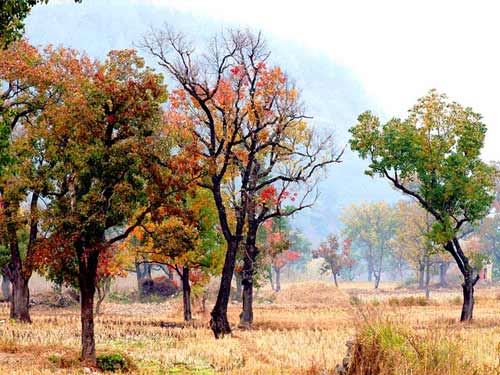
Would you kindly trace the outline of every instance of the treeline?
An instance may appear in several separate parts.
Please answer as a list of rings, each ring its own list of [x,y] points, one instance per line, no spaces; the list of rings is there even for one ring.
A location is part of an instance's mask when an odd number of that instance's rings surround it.
[[[434,240],[430,234],[435,221],[429,213],[415,202],[410,200],[402,200],[393,205],[383,202],[354,204],[344,209],[340,218],[343,227],[339,234],[331,234],[313,253],[313,257],[323,259],[321,272],[332,276],[336,284],[338,276],[345,280],[364,279],[374,283],[374,288],[378,288],[383,274],[394,280],[412,280],[429,296],[430,283],[433,276],[439,276],[438,286],[448,287],[447,272],[454,261],[452,255],[442,251],[442,245]],[[497,280],[500,276],[500,250],[498,246],[500,212],[495,208],[499,206],[500,186],[497,179],[496,196],[490,214],[474,226],[468,225],[460,234],[460,239],[474,267],[478,270],[482,270],[491,263],[490,274],[482,277]]]

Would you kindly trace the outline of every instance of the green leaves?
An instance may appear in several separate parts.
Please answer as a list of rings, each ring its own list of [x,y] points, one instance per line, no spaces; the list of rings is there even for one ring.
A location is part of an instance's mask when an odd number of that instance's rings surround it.
[[[481,121],[481,115],[454,102],[448,101],[446,96],[431,90],[427,95],[420,99],[410,111],[407,120],[393,119],[382,125],[377,117],[367,111],[359,116],[357,125],[350,129],[352,136],[350,143],[351,149],[357,152],[363,159],[367,159],[371,162],[366,173],[370,175],[379,175],[390,180],[396,188],[416,198],[422,206],[432,213],[439,222],[433,229],[434,237],[444,241],[455,234],[465,222],[476,222],[487,214],[493,198],[493,169],[479,158],[487,127]]]

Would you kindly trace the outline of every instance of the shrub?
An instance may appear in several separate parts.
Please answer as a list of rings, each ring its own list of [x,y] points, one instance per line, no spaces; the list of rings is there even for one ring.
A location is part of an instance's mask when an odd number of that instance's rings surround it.
[[[417,332],[402,322],[376,317],[371,314],[369,320],[365,316],[365,320],[360,324],[354,340],[350,348],[345,366],[339,366],[338,373],[349,375],[366,375],[370,374],[389,375],[411,374],[416,375],[439,375],[443,374],[456,375],[466,375],[481,374],[480,370],[471,363],[463,358],[465,350],[463,343],[442,330],[425,330]]]
[[[97,365],[101,370],[114,372],[117,371],[127,371],[130,369],[129,362],[125,357],[120,354],[115,353],[111,354],[103,354],[97,356]]]
[[[407,297],[400,298],[394,297],[389,298],[388,303],[391,306],[428,306],[431,302],[423,296],[409,296]]]

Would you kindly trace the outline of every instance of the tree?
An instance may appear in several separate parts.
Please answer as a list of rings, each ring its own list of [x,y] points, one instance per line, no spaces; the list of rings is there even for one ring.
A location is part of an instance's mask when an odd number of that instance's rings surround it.
[[[354,204],[346,208],[342,213],[341,220],[345,226],[343,231],[346,237],[351,238],[353,242],[353,246],[360,248],[367,264],[368,280],[371,281],[374,277],[374,286],[376,290],[379,287],[381,276],[385,266],[391,255],[391,242],[395,233],[397,223],[394,211],[388,203],[382,201],[380,202],[370,203],[364,202],[359,205]]]
[[[221,229],[226,242],[226,254],[218,296],[211,314],[211,328],[217,338],[231,332],[227,316],[230,288],[236,262],[236,256],[242,242],[248,213],[262,188],[263,181],[258,178],[259,163],[265,158],[273,160],[280,145],[267,140],[277,132],[282,139],[290,139],[288,133],[301,122],[303,117],[296,103],[297,92],[290,86],[279,68],[268,69],[265,63],[269,55],[260,35],[237,31],[227,33],[215,38],[206,54],[198,54],[183,35],[167,31],[154,31],[145,37],[143,45],[158,61],[178,84],[179,89],[173,91],[171,114],[181,127],[190,129],[199,146],[197,152],[208,173],[199,185],[211,191],[218,213]],[[312,158],[317,166],[299,175],[301,181],[322,165],[319,161],[321,153],[314,154],[315,149],[304,148],[305,158]],[[291,164],[296,158],[293,154],[293,144],[290,152],[283,148],[282,153],[290,155]],[[270,185],[285,180],[282,176],[266,183]],[[261,137],[266,141],[256,143]]]
[[[96,363],[93,312],[93,306],[99,257],[112,245],[126,238],[144,219],[149,213],[155,213],[166,199],[181,190],[188,184],[192,169],[196,162],[192,157],[187,158],[164,137],[166,124],[162,122],[161,104],[166,100],[166,93],[161,76],[144,67],[144,61],[133,50],[111,51],[104,62],[90,62],[86,57],[74,57],[70,72],[72,76],[72,91],[67,91],[58,109],[44,114],[30,132],[33,142],[43,144],[43,156],[49,171],[50,190],[45,194],[49,199],[44,216],[44,231],[47,235],[39,244],[54,253],[45,262],[60,262],[61,256],[74,260],[81,297],[82,347],[82,361]]]
[[[0,99],[0,187],[3,237],[3,245],[9,249],[10,257],[8,264],[3,270],[12,283],[11,318],[24,322],[30,322],[29,307],[29,292],[28,283],[33,271],[32,263],[35,256],[35,247],[38,236],[40,211],[40,196],[48,187],[47,170],[40,143],[32,142],[28,135],[34,125],[44,114],[54,110],[60,103],[62,93],[68,88],[70,72],[74,57],[74,52],[63,49],[55,50],[49,47],[41,51],[30,45],[26,40],[12,44],[8,49],[0,50],[0,77],[2,84]],[[28,201],[27,208],[21,208],[22,203]],[[22,245],[18,238],[25,238],[26,242]]]
[[[222,239],[217,227],[217,216],[214,205],[210,200],[206,190],[198,189],[186,192],[184,199],[177,201],[176,208],[172,207],[166,211],[164,215],[157,219],[148,217],[142,225],[134,230],[133,234],[122,246],[131,247],[138,255],[152,263],[166,265],[177,272],[183,286],[183,299],[184,321],[192,321],[191,302],[191,288],[190,281],[194,280],[199,284],[207,282],[210,275],[216,275],[220,273],[220,266],[222,262]]]
[[[339,243],[339,239],[336,235],[332,234],[327,237],[326,241],[322,242],[318,248],[312,251],[313,258],[323,258],[323,263],[321,269],[322,274],[323,273],[331,272],[335,282],[335,286],[338,287],[337,277],[343,269],[351,267],[354,263],[354,260],[351,256],[351,247],[352,239],[347,238],[342,241],[342,247]]]
[[[362,113],[358,119],[358,124],[351,128],[352,138],[350,142],[351,148],[364,159],[369,159],[370,164],[366,173],[372,176],[377,175],[387,178],[395,188],[414,199],[435,218],[430,235],[433,241],[443,244],[444,248],[454,259],[463,276],[463,302],[461,321],[471,320],[473,316],[474,298],[474,286],[479,279],[478,272],[469,261],[460,244],[458,236],[466,223],[474,224],[488,213],[494,197],[494,169],[479,159],[486,132],[486,125],[481,122],[481,116],[470,108],[465,108],[455,102],[449,102],[445,96],[432,90],[409,111],[409,117],[403,120],[395,118],[382,125],[377,117],[369,112]]]
[[[290,249],[291,243],[288,234],[290,230],[289,224],[285,217],[275,217],[264,222],[259,242],[261,242],[259,246],[263,253],[263,257],[269,268],[269,277],[274,291],[279,292],[281,289],[281,272],[283,268],[292,264],[300,258],[300,254],[296,251]],[[276,277],[273,285],[272,274],[273,270]],[[247,320],[243,320],[239,323],[245,326]],[[249,311],[253,314],[252,310]]]
[[[11,43],[21,38],[24,31],[24,20],[32,9],[36,4],[48,3],[48,0],[3,0],[0,4],[0,39],[1,47],[5,48]],[[79,3],[83,0],[75,0],[76,3]]]
[[[482,249],[483,249],[493,263],[493,273],[496,278],[500,278],[500,162],[496,162],[491,164],[497,170],[495,182],[496,190],[495,199],[489,213],[481,222],[479,226],[476,230],[476,233],[480,241]]]
[[[398,202],[395,207],[395,212],[398,223],[395,236],[392,245],[394,253],[406,260],[409,265],[417,271],[419,288],[425,290],[427,298],[429,296],[429,292],[431,272],[431,266],[436,263],[440,263],[444,260],[443,254],[439,255],[437,246],[429,237],[429,233],[433,223],[433,219],[430,214],[414,201],[403,200]]]

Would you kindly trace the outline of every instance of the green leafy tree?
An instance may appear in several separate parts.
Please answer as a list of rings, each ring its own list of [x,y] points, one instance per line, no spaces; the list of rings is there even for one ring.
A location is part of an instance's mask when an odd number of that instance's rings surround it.
[[[475,223],[487,215],[494,197],[494,169],[479,159],[486,132],[486,125],[481,122],[481,115],[455,102],[450,102],[446,96],[432,90],[409,111],[409,115],[405,120],[394,118],[383,124],[371,112],[365,112],[359,116],[357,125],[351,128],[352,138],[350,142],[351,148],[363,158],[369,160],[370,164],[366,173],[371,176],[377,175],[388,179],[395,188],[412,197],[435,218],[430,234],[433,241],[443,244],[444,248],[455,260],[464,278],[463,289],[463,305],[461,317],[462,322],[473,318],[474,296],[474,286],[479,279],[478,272],[471,263],[460,245],[459,236],[461,229],[468,223]]]

